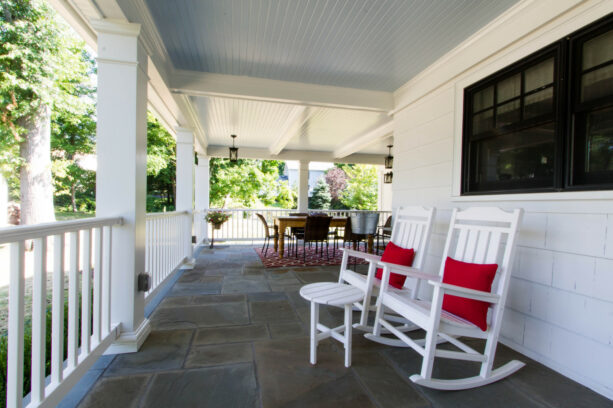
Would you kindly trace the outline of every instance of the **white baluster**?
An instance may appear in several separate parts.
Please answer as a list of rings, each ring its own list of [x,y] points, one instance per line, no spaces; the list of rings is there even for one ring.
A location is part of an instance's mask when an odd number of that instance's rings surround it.
[[[92,231],[89,229],[83,231],[83,253],[82,292],[82,298],[81,341],[81,353],[85,355],[89,354],[91,347],[90,341],[91,331],[91,294],[92,290],[91,279],[91,262],[92,244],[91,237]]]
[[[70,232],[70,260],[68,298],[68,334],[67,367],[72,368],[76,367],[78,360],[78,330],[79,308],[79,232]]]
[[[24,306],[23,302],[24,296],[24,268],[25,246],[23,241],[11,244],[10,248],[11,258],[9,295],[9,311],[8,344],[7,352],[8,356],[7,369],[7,387],[6,391],[7,399],[7,406],[12,407],[21,407],[22,405],[24,342]]]
[[[112,259],[111,261],[112,253],[111,249],[112,247],[112,231],[111,227],[104,227],[103,242],[103,255],[106,261],[103,265],[102,272],[102,285],[101,308],[101,327],[102,337],[106,337],[110,331],[111,299],[111,295],[110,291],[111,287],[111,271]]]
[[[39,238],[34,241],[34,272],[32,292],[32,355],[31,378],[31,403],[36,404],[43,400],[45,396],[45,376],[46,328],[46,291],[47,269],[47,238]]]
[[[103,264],[102,260],[103,248],[103,228],[101,227],[94,230],[95,245],[94,250],[94,273],[93,296],[93,340],[95,346],[101,342],[101,318],[102,302],[101,298],[102,292],[102,284]]]
[[[51,382],[58,385],[63,379],[63,362],[64,318],[64,243],[65,239],[64,234],[54,236],[54,258],[53,281],[52,308],[52,335]]]

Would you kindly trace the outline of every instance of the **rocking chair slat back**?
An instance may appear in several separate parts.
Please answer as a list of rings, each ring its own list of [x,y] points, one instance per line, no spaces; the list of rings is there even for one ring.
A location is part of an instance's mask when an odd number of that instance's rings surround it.
[[[415,258],[412,265],[414,268],[421,269],[426,258],[431,229],[435,211],[434,209],[428,209],[417,206],[403,207],[398,210],[396,214],[392,231],[391,241],[395,244],[404,248],[413,248],[415,252]]]

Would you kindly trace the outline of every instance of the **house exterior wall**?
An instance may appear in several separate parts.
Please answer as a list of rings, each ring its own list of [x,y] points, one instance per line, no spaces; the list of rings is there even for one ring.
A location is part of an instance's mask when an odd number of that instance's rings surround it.
[[[438,210],[426,267],[428,272],[437,273],[452,209],[473,206],[497,206],[507,209],[522,207],[525,211],[502,332],[502,342],[523,353],[613,399],[613,259],[613,191],[575,192],[460,197],[460,179],[463,95],[464,88],[613,11],[613,1],[523,1],[412,80],[395,93],[396,109],[394,116],[395,161],[393,187],[393,208],[408,205],[436,206]]]

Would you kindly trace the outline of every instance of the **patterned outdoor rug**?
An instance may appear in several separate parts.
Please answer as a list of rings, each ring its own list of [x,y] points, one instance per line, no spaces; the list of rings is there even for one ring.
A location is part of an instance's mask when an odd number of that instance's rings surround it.
[[[265,268],[286,267],[315,266],[334,265],[340,265],[342,262],[342,252],[338,247],[335,251],[330,245],[329,254],[329,259],[326,257],[325,248],[323,254],[315,253],[315,248],[306,247],[306,255],[303,262],[303,248],[299,245],[298,252],[298,256],[287,256],[287,250],[284,254],[284,258],[280,259],[277,252],[270,246],[265,257],[261,247],[253,248],[259,256]],[[355,261],[354,257],[350,257],[349,261],[352,265]],[[366,261],[358,259],[358,264],[366,264]]]

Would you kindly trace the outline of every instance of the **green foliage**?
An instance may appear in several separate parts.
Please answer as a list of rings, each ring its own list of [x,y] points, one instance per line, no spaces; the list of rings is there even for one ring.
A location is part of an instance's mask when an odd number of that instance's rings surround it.
[[[323,178],[319,178],[313,190],[312,196],[309,199],[309,209],[329,209],[331,202],[331,196],[328,185],[326,182],[325,178],[321,177]]]
[[[148,113],[147,134],[147,203],[146,212],[152,212],[173,211],[175,207],[176,167],[176,141],[172,136],[151,113]]]
[[[23,125],[36,115],[41,106],[49,106],[54,113],[56,133],[79,122],[78,116],[89,113],[92,103],[83,95],[90,95],[93,90],[88,85],[88,77],[93,65],[91,57],[84,52],[84,43],[71,32],[67,25],[59,23],[53,11],[43,0],[2,0],[0,15],[0,169],[8,179],[12,198],[18,197],[18,168],[22,164],[18,153],[18,146],[27,136]],[[89,124],[85,122],[83,131],[87,133]],[[72,116],[74,120],[65,120],[68,116]]]
[[[283,208],[294,208],[298,196],[289,186],[287,182],[279,181],[279,170],[283,162],[271,160],[240,159],[236,162],[231,162],[227,159],[210,158],[210,206],[214,208],[252,208],[276,206]]]
[[[378,202],[378,186],[377,171],[376,167],[371,165],[356,164],[349,166],[344,166],[343,169],[348,177],[347,186],[341,195],[341,202],[348,208],[360,210],[377,210]]]
[[[31,389],[31,371],[32,363],[31,359],[32,341],[32,333],[31,320],[27,320],[24,326],[24,351],[23,374],[23,396],[27,395]],[[8,339],[5,333],[0,338],[0,403],[2,407],[6,406],[7,358]],[[46,319],[45,358],[45,372],[47,376],[51,373],[51,339],[52,317],[52,308],[48,307],[46,313]],[[68,334],[68,302],[64,302],[64,333],[63,340],[64,360],[67,356]],[[78,329],[78,341],[80,344],[81,338],[81,320],[79,320]],[[81,301],[81,297],[79,297],[79,308]]]

